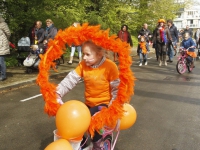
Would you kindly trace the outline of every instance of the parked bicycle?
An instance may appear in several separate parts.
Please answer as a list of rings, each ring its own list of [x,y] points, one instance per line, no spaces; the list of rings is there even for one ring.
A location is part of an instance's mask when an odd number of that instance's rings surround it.
[[[180,54],[178,58],[177,64],[176,65],[176,69],[179,74],[184,74],[188,68],[188,72],[191,72],[192,71],[194,67],[192,65],[192,61],[194,61],[194,59],[190,56],[187,54],[187,52],[190,47],[187,49],[183,48],[179,48],[181,49],[179,50]]]

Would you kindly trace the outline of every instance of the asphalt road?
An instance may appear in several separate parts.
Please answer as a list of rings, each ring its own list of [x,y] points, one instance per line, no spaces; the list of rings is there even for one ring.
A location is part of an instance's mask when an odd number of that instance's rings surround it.
[[[191,73],[186,72],[184,75],[179,75],[176,71],[175,65],[177,57],[175,58],[173,63],[160,67],[153,54],[149,54],[148,65],[139,67],[138,57],[133,57],[134,62],[131,67],[137,79],[135,83],[135,93],[131,101],[131,105],[133,105],[137,112],[138,117],[134,126],[129,129],[121,131],[116,145],[115,150],[200,150],[200,94],[199,90],[200,80],[200,61],[196,61],[195,70]],[[43,150],[47,145],[53,141],[53,131],[55,128],[55,119],[50,117],[43,112],[44,102],[39,91],[39,87],[34,84],[30,84],[23,88],[9,92],[0,94],[0,150]],[[84,86],[83,83],[79,83],[75,88],[66,95],[62,100],[67,101],[73,99],[84,100],[83,93]],[[64,76],[59,77],[50,81],[57,83],[61,81]]]

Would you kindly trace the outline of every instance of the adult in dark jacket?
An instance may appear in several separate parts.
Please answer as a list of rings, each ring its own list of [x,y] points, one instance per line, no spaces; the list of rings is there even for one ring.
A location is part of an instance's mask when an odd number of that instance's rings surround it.
[[[42,27],[42,22],[38,20],[36,23],[35,32],[35,40],[38,41],[42,36],[44,31],[45,31]],[[43,42],[44,41],[39,41],[41,42],[37,44],[39,44]]]
[[[123,25],[122,24],[121,29],[118,33],[117,35],[119,39],[120,38],[123,42],[125,42],[129,43],[132,48],[133,44],[132,40],[131,35],[128,31],[128,26],[127,25]],[[114,61],[117,61],[117,53],[114,53]]]
[[[148,26],[146,22],[145,24],[144,22],[143,27],[139,32],[138,34],[138,38],[139,40],[141,36],[144,36],[145,37],[146,45],[147,50],[150,51],[149,46],[150,38],[152,37],[152,33],[151,32],[148,28]],[[138,50],[139,48],[139,43],[138,45]]]
[[[173,60],[174,52],[172,51],[176,50],[177,45],[175,44],[179,42],[178,30],[177,29],[175,25],[174,25],[172,20],[167,20],[167,24],[170,32],[171,38],[172,40],[168,42],[168,49],[167,54],[169,58],[167,61],[167,62],[171,62],[169,63],[173,62]]]
[[[184,37],[185,33],[189,33],[190,37],[192,38],[193,37],[193,33],[191,29],[190,29],[188,25],[187,25],[185,30],[182,32],[182,36]]]
[[[171,38],[169,30],[165,25],[165,20],[163,19],[159,19],[158,22],[158,24],[156,28],[155,29],[153,37],[153,43],[156,43],[156,46],[158,50],[159,54],[158,58],[159,64],[159,66],[161,66],[163,61],[166,67],[167,65],[166,58],[167,44],[170,39],[171,41]]]
[[[47,19],[46,22],[46,26],[47,26],[45,31],[43,33],[41,37],[38,41],[38,43],[41,43],[42,41],[44,47],[45,46],[46,46],[50,39],[54,39],[55,35],[56,37],[57,32],[58,32],[56,27],[54,25],[52,20],[51,19]]]

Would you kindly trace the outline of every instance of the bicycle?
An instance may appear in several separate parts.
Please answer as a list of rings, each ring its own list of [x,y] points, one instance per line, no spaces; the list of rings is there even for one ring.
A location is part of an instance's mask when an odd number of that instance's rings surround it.
[[[119,129],[120,121],[118,121],[116,127],[114,129],[108,128],[110,127],[105,127],[100,131],[102,135],[102,140],[100,144],[101,148],[101,150],[114,150],[114,148],[116,144],[120,131]],[[83,150],[92,150],[93,146],[92,142],[90,142],[90,143],[86,148],[82,148],[83,146],[84,145],[85,145],[88,140],[90,135],[89,134],[83,144],[78,146],[79,147],[78,149],[75,145],[76,148],[74,149]],[[55,141],[61,138],[57,133],[57,130],[55,130],[53,131],[54,135],[54,141]],[[72,141],[74,140],[70,141],[70,144],[73,145],[74,141]],[[117,132],[115,136],[115,140],[114,138],[114,134],[115,130]],[[76,141],[75,142],[76,144]]]
[[[190,48],[192,47],[190,47],[187,49],[182,48],[181,47],[179,51],[180,53],[180,54],[178,58],[177,64],[176,65],[176,69],[179,74],[184,74],[188,68],[188,72],[191,72],[192,71],[194,67],[190,66],[192,65],[192,61],[194,61],[192,57],[187,54],[188,49]]]

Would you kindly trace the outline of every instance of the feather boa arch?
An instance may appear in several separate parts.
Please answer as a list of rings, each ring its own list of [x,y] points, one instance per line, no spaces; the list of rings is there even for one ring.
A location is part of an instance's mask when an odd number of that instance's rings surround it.
[[[135,86],[134,82],[135,78],[133,73],[130,68],[132,63],[132,59],[130,55],[130,46],[126,42],[122,42],[116,35],[109,36],[109,30],[101,30],[100,25],[96,26],[90,26],[87,22],[81,26],[75,27],[70,27],[63,30],[59,30],[54,40],[50,40],[48,44],[48,48],[45,54],[40,56],[41,60],[39,66],[39,73],[36,81],[39,86],[45,102],[45,106],[44,109],[46,113],[50,116],[55,116],[57,111],[61,105],[57,103],[56,96],[56,85],[49,82],[49,75],[50,75],[49,71],[52,66],[55,67],[54,60],[59,58],[63,54],[63,50],[67,44],[71,46],[72,44],[79,45],[88,40],[92,40],[95,44],[104,48],[104,49],[119,53],[119,73],[120,83],[118,89],[118,93],[116,98],[113,102],[110,107],[102,109],[99,113],[92,117],[90,126],[89,131],[92,137],[93,137],[95,130],[98,131],[105,125],[110,127],[114,127],[117,120],[123,116],[123,103],[129,103],[131,97],[134,93],[133,87]]]

